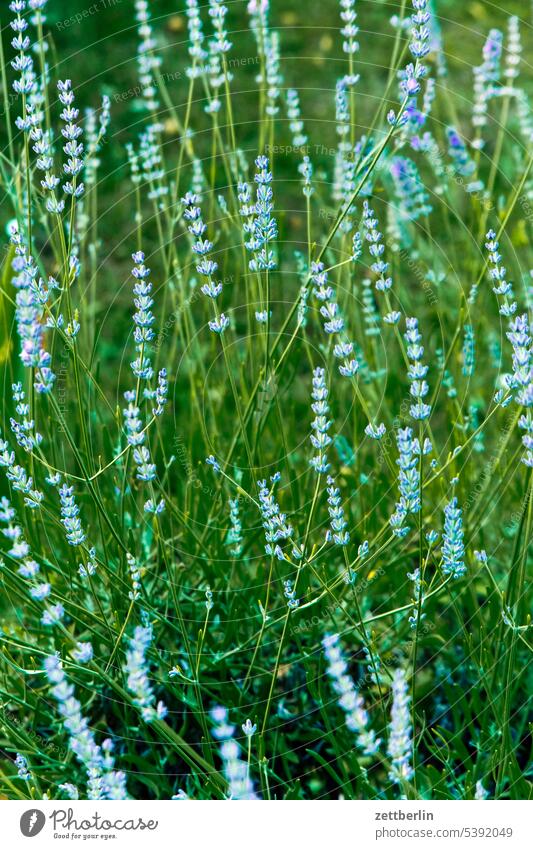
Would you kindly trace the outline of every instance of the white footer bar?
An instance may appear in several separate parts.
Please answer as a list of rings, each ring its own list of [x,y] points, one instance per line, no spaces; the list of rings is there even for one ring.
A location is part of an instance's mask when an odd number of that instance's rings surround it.
[[[365,849],[372,846],[399,849],[417,847],[476,847],[522,849],[533,846],[533,803],[518,801],[435,802],[305,801],[231,803],[202,801],[56,802],[37,802],[4,801],[0,806],[1,829],[0,846],[9,848],[22,846],[40,848],[65,845],[115,846],[119,849],[183,847],[187,849],[245,849],[277,849],[283,847],[298,849]],[[275,805],[269,812],[265,805]]]

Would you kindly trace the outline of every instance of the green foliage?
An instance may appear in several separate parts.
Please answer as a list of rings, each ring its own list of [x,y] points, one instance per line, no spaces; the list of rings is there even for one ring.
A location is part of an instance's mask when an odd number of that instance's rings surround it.
[[[472,73],[490,26],[507,27],[505,12],[484,4],[439,4],[444,50],[432,46],[426,76],[436,80],[435,98],[420,134],[385,119],[390,108],[400,120],[409,103],[398,90],[398,74],[409,60],[408,31],[390,27],[388,4],[360,4],[358,50],[352,60],[339,46],[335,3],[309,4],[309,32],[298,2],[270,10],[270,26],[281,30],[281,75],[267,85],[264,50],[255,41],[244,4],[230,4],[228,61],[233,78],[214,85],[207,70],[188,78],[186,19],[164,3],[152,20],[155,100],[139,82],[135,56],[139,37],[123,2],[69,25],[79,6],[49,1],[44,36],[50,68],[42,125],[54,127],[54,172],[65,181],[57,81],[69,76],[81,110],[85,192],[78,200],[67,196],[63,214],[51,213],[30,139],[12,127],[28,105],[6,90],[0,175],[7,211],[42,280],[57,279],[37,312],[43,350],[50,352],[55,381],[50,393],[34,389],[40,368],[21,362],[20,292],[25,287],[7,234],[0,281],[0,368],[4,397],[0,488],[16,512],[1,522],[0,748],[0,790],[11,799],[65,798],[70,783],[84,799],[94,791],[86,763],[74,752],[62,705],[43,663],[56,652],[98,746],[111,738],[115,770],[124,771],[129,797],[167,799],[181,791],[198,800],[228,797],[228,774],[211,710],[225,706],[256,794],[266,799],[354,798],[413,799],[530,798],[532,793],[530,713],[532,476],[519,419],[530,410],[508,376],[518,371],[509,322],[491,276],[485,233],[494,229],[518,309],[531,328],[531,116],[526,65],[509,92],[501,74],[487,103],[487,125],[472,127]],[[273,178],[273,268],[256,268],[243,224],[260,212],[241,213],[240,183],[248,181],[255,203],[256,155],[267,154]],[[381,746],[376,754],[361,752],[326,669],[322,640],[339,633],[348,668]],[[332,540],[327,475],[313,470],[311,390],[315,368],[325,368],[329,410],[317,428],[332,437],[325,450],[350,541]],[[400,668],[407,674],[412,776],[398,780],[389,750],[394,673]],[[390,521],[405,494],[398,478],[399,432],[410,427],[420,504],[394,528]],[[194,189],[217,273],[203,275],[182,197]],[[153,303],[133,304],[133,252],[145,253]],[[299,86],[306,142],[296,146],[287,115],[286,89]],[[429,416],[413,417],[417,381],[407,372],[417,361],[427,367]],[[292,529],[277,539],[265,539],[265,501],[270,494]],[[361,82],[346,89],[346,133],[335,107],[335,82],[354,71]],[[143,681],[131,681],[132,647],[144,635]],[[336,302],[344,331],[325,333],[324,304]],[[414,358],[405,320],[416,315],[424,353]],[[155,414],[158,375],[164,367],[170,387],[162,415]],[[441,553],[447,542],[465,550],[454,577]],[[470,163],[460,167],[446,131],[456,126]],[[315,262],[322,262],[335,296],[320,300]],[[453,36],[459,25],[484,32],[463,50]],[[379,231],[388,271],[376,269],[371,230]],[[111,124],[98,135],[102,93],[111,98]],[[312,193],[302,193],[302,155],[313,163]],[[43,439],[21,445],[10,417]],[[138,336],[141,310],[153,315],[153,338]],[[11,384],[21,381],[28,410],[16,410]],[[139,158],[140,180],[131,180],[126,143]],[[139,477],[141,443],[156,472]],[[207,279],[223,284],[216,299],[201,293]],[[353,356],[358,374],[344,378],[337,368]],[[222,335],[208,328],[223,312],[230,322]],[[26,757],[30,779],[17,775],[16,752]],[[31,558],[39,564],[39,578],[19,572]],[[354,351],[341,360],[333,348],[348,339]],[[44,495],[36,510],[26,503],[32,487]],[[450,529],[454,497],[461,512],[459,529]],[[51,586],[44,601],[30,594],[42,582]],[[92,644],[92,658],[79,660],[79,643]],[[136,445],[132,420],[137,418],[145,437]],[[248,718],[258,727],[250,738],[240,729]],[[384,423],[385,433],[373,439],[366,428]],[[17,486],[15,466],[33,480]],[[13,547],[18,538],[30,547],[23,556]],[[79,518],[79,543],[67,542]],[[465,327],[472,335],[465,368]],[[212,39],[212,24],[203,10],[204,29]],[[531,370],[531,339],[523,344]],[[416,143],[426,131],[433,146]],[[357,232],[363,251],[353,258]],[[149,358],[153,374],[139,375]],[[375,286],[390,274],[392,287]],[[400,323],[383,320],[397,310]],[[416,450],[430,440],[427,456]]]

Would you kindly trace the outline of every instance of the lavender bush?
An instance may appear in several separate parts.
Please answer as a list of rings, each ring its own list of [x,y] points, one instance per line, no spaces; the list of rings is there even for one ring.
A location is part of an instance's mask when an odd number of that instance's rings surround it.
[[[356,0],[324,4],[339,32],[321,37],[315,53],[331,51],[320,94],[307,85],[306,58],[285,59],[300,23],[280,4],[186,0],[168,14],[142,0],[99,10],[101,34],[107,17],[120,13],[137,43],[137,56],[108,68],[108,83],[84,85],[74,58],[62,62],[53,39],[86,24],[61,0],[12,0],[2,19],[3,144],[0,159],[3,203],[0,366],[4,399],[1,438],[1,791],[10,799],[529,799],[533,790],[528,722],[533,441],[532,247],[533,135],[526,24],[491,7],[473,36],[477,63],[459,65],[448,51],[451,25],[436,2],[413,0],[371,10],[386,38],[383,65],[374,60],[376,34]],[[93,65],[108,60],[104,41],[83,48]]]

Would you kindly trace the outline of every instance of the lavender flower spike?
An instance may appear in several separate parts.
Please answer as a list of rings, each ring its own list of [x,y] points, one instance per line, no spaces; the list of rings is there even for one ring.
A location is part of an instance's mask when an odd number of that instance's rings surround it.
[[[131,272],[136,281],[133,289],[136,311],[133,317],[135,326],[134,333],[134,340],[136,344],[137,359],[130,364],[135,377],[144,380],[151,380],[153,373],[150,359],[147,355],[146,347],[154,338],[154,332],[152,328],[155,319],[151,309],[153,305],[153,298],[151,297],[152,285],[147,279],[151,270],[144,265],[145,255],[141,250],[131,255],[135,265]]]
[[[129,691],[133,693],[135,703],[141,710],[141,715],[148,724],[155,719],[163,719],[168,711],[162,701],[155,705],[155,695],[148,676],[148,664],[146,660],[146,653],[152,641],[152,628],[139,626],[135,628],[134,635],[130,640],[126,658],[127,686]]]
[[[223,763],[223,772],[228,783],[229,799],[234,800],[258,800],[254,788],[253,783],[248,774],[247,764],[241,759],[239,745],[233,738],[235,727],[228,722],[228,710],[220,705],[211,710],[210,715],[214,725],[212,732],[214,738],[221,742],[220,753]]]
[[[277,236],[277,224],[272,215],[273,207],[273,192],[271,186],[272,174],[269,168],[269,159],[265,156],[259,156],[256,160],[257,173],[254,178],[257,185],[256,196],[256,203],[254,208],[255,216],[252,227],[252,234],[247,246],[254,254],[254,259],[250,260],[249,265],[251,271],[271,270],[276,267],[276,263],[274,253],[270,246]]]
[[[358,692],[351,677],[347,673],[347,665],[344,659],[340,643],[339,634],[325,636],[322,642],[326,658],[328,662],[327,673],[332,680],[332,686],[338,697],[338,704],[344,712],[346,725],[356,736],[356,743],[365,755],[372,755],[377,752],[381,741],[375,737],[374,731],[368,728],[369,718],[362,698]]]
[[[331,529],[328,533],[328,538],[332,538],[335,544],[341,546],[347,545],[350,539],[350,533],[345,530],[348,524],[346,520],[341,500],[340,491],[335,485],[334,479],[329,475],[327,481],[328,485],[327,489],[328,497],[328,510],[330,518]]]
[[[462,516],[462,510],[457,506],[458,502],[456,496],[444,507],[445,518],[444,525],[442,555],[443,559],[443,572],[447,575],[453,575],[454,578],[458,578],[465,574],[466,570],[464,562],[465,547],[463,541],[464,534]]]
[[[74,697],[74,688],[68,681],[59,656],[55,654],[46,658],[44,662],[44,669],[49,683],[53,685],[52,694],[57,702],[59,711],[70,739],[70,748],[87,771],[88,781],[88,798],[93,800],[127,798],[124,773],[113,771],[113,759],[109,756],[104,757],[101,747],[97,744],[87,719],[83,716],[80,702]]]
[[[66,530],[66,538],[70,545],[75,546],[82,545],[86,538],[79,517],[79,508],[75,501],[73,487],[63,484],[59,490],[60,501],[61,507],[60,507],[62,519],[61,520]]]
[[[313,387],[312,394],[313,402],[310,409],[316,414],[311,426],[313,431],[310,438],[311,442],[317,453],[309,462],[318,474],[327,473],[330,466],[325,451],[332,441],[328,433],[331,422],[327,417],[329,412],[327,387],[324,368],[318,367],[313,371]]]
[[[430,389],[425,379],[428,367],[421,362],[424,350],[421,344],[422,337],[418,329],[418,319],[407,317],[405,339],[408,344],[407,355],[411,362],[408,371],[408,378],[411,384],[410,393],[416,403],[410,406],[410,413],[414,420],[426,420],[430,415],[432,407],[423,401]]]
[[[401,667],[395,671],[392,687],[392,695],[393,699],[387,752],[391,760],[392,767],[389,777],[394,783],[401,784],[402,780],[408,781],[414,774],[410,761],[412,750],[412,729],[409,705],[410,700],[405,672]]]

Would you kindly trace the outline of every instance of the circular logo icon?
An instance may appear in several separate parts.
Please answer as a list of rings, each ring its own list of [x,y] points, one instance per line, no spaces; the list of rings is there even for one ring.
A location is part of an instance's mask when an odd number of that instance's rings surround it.
[[[24,812],[20,819],[20,830],[25,837],[32,837],[38,835],[44,827],[46,820],[44,813],[40,810],[36,809],[31,809]]]

